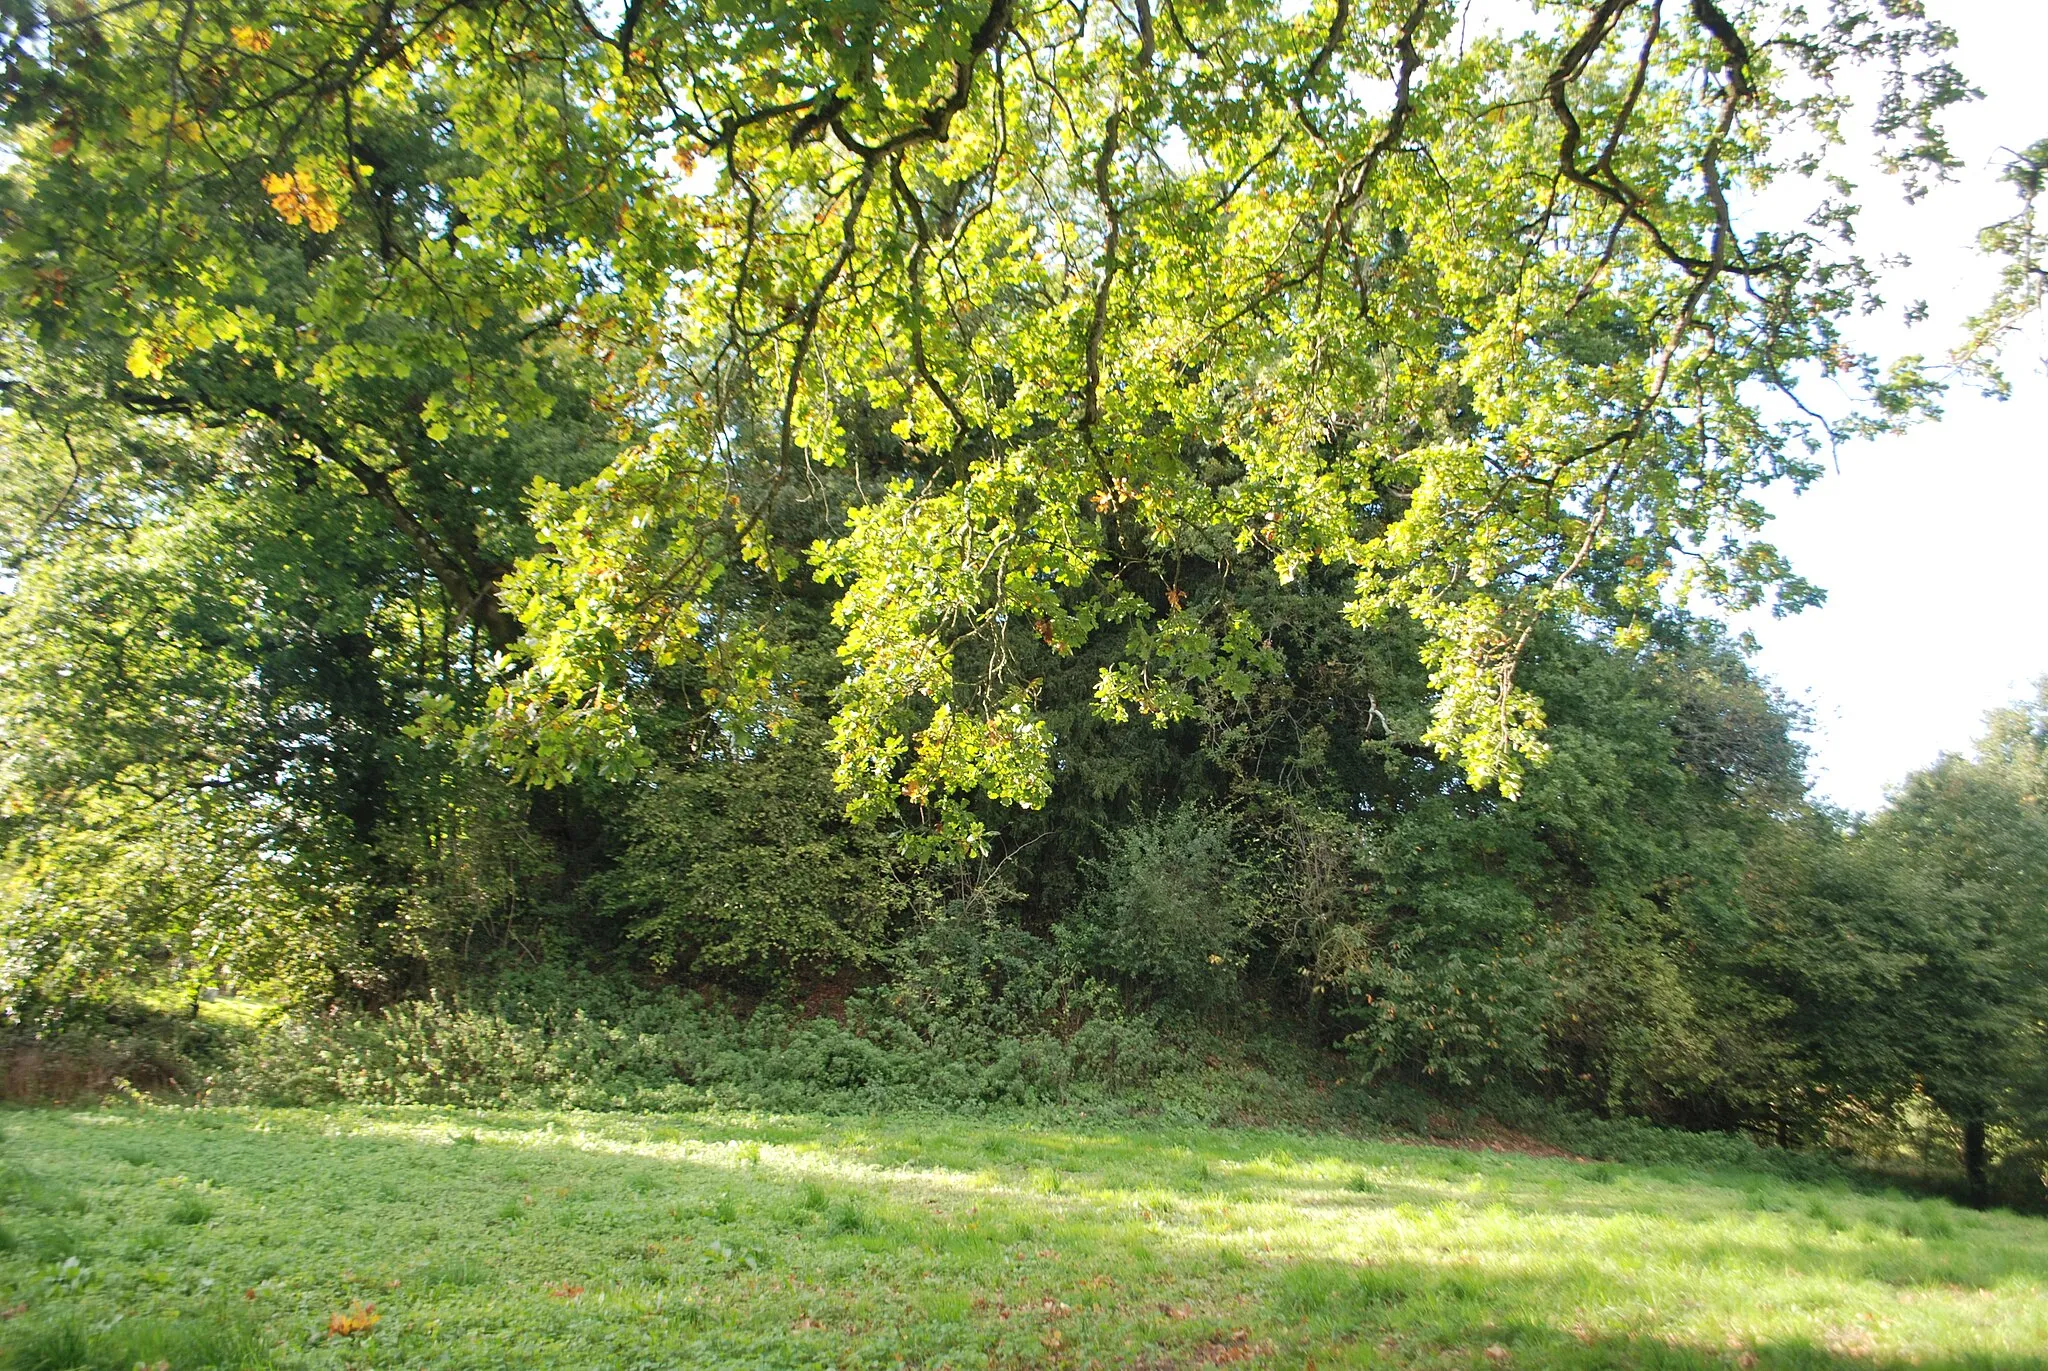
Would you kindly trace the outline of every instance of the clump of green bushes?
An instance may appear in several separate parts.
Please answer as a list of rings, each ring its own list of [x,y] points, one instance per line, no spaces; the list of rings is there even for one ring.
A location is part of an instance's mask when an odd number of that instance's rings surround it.
[[[810,1014],[779,1000],[748,1008],[708,992],[639,985],[621,976],[554,968],[509,972],[470,997],[430,997],[373,1009],[285,1017],[251,1036],[210,1084],[212,1098],[310,1105],[329,1102],[666,1110],[719,1106],[819,1112],[1062,1106],[1134,1109],[1196,1121],[1329,1122],[1358,1106],[1305,1084],[1330,1069],[1329,1059],[1285,1041],[1252,1043],[1129,1009],[1111,988],[1071,973],[1047,941],[992,920],[953,919],[936,923],[911,943],[895,978],[849,994],[836,1012]]]

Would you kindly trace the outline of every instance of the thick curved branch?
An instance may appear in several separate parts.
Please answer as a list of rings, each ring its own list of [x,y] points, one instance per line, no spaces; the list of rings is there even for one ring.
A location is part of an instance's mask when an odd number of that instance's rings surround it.
[[[848,150],[872,162],[921,143],[945,141],[953,119],[966,109],[971,97],[975,73],[982,58],[998,46],[1008,30],[1012,15],[1011,0],[991,0],[989,11],[969,40],[967,52],[954,63],[954,87],[943,101],[926,111],[914,124],[879,144],[868,144],[847,130],[835,110],[830,120],[836,136]]]
[[[899,203],[903,205],[916,236],[916,242],[906,267],[910,296],[911,351],[913,365],[920,379],[945,408],[955,425],[956,437],[965,434],[969,426],[964,415],[952,397],[931,371],[926,352],[924,323],[926,311],[923,267],[930,248],[930,237],[921,202],[903,178],[900,157],[890,159],[891,182]]]
[[[1093,185],[1108,224],[1103,246],[1101,275],[1095,294],[1085,348],[1081,429],[1092,445],[1094,431],[1100,419],[1100,392],[1103,344],[1111,295],[1119,266],[1118,254],[1122,234],[1121,214],[1115,202],[1108,174],[1119,147],[1123,112],[1120,107],[1112,112],[1105,127],[1103,142],[1093,165]]]

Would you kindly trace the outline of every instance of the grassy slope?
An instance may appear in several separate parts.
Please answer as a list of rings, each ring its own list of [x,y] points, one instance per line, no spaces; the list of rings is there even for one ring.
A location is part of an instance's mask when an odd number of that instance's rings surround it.
[[[1731,1174],[1703,1175],[1255,1131],[1087,1130],[939,1119],[673,1118],[359,1109],[327,1113],[252,1110],[7,1113],[0,1367],[261,1365],[451,1367],[1306,1365],[1633,1367],[1921,1365],[2048,1368],[2048,1222]],[[329,1336],[330,1316],[369,1303],[381,1319],[367,1335]]]

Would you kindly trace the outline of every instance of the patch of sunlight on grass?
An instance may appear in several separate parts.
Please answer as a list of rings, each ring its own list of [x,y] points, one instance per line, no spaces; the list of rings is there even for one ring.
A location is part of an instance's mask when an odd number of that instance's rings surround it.
[[[151,1108],[78,1113],[10,1112],[0,1198],[0,1302],[27,1310],[0,1327],[0,1355],[86,1336],[83,1365],[130,1350],[96,1333],[121,1324],[217,1331],[240,1365],[594,1368],[628,1365],[1206,1365],[1484,1367],[1963,1367],[2048,1371],[2048,1222],[1899,1197],[1736,1177],[1243,1130],[1079,1130],[961,1119],[826,1119],[714,1112],[669,1117],[416,1109],[210,1110]],[[374,1325],[346,1322],[374,1304]]]

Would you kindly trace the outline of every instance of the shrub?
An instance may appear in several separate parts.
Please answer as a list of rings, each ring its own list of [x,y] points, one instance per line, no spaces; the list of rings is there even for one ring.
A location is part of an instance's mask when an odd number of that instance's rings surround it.
[[[777,982],[793,967],[830,968],[870,964],[883,955],[908,912],[914,891],[888,833],[850,823],[831,780],[824,742],[814,726],[785,739],[764,741],[744,764],[714,760],[654,769],[634,787],[616,823],[624,842],[615,867],[594,879],[591,888],[601,909],[627,920],[627,933],[658,970],[730,974],[761,985]]]
[[[1172,813],[1134,823],[1111,834],[1107,859],[1095,865],[1091,895],[1059,925],[1060,944],[1074,965],[1099,968],[1152,1001],[1200,1011],[1224,1003],[1237,989],[1251,930],[1233,888],[1234,863],[1230,815],[1186,804]]]

